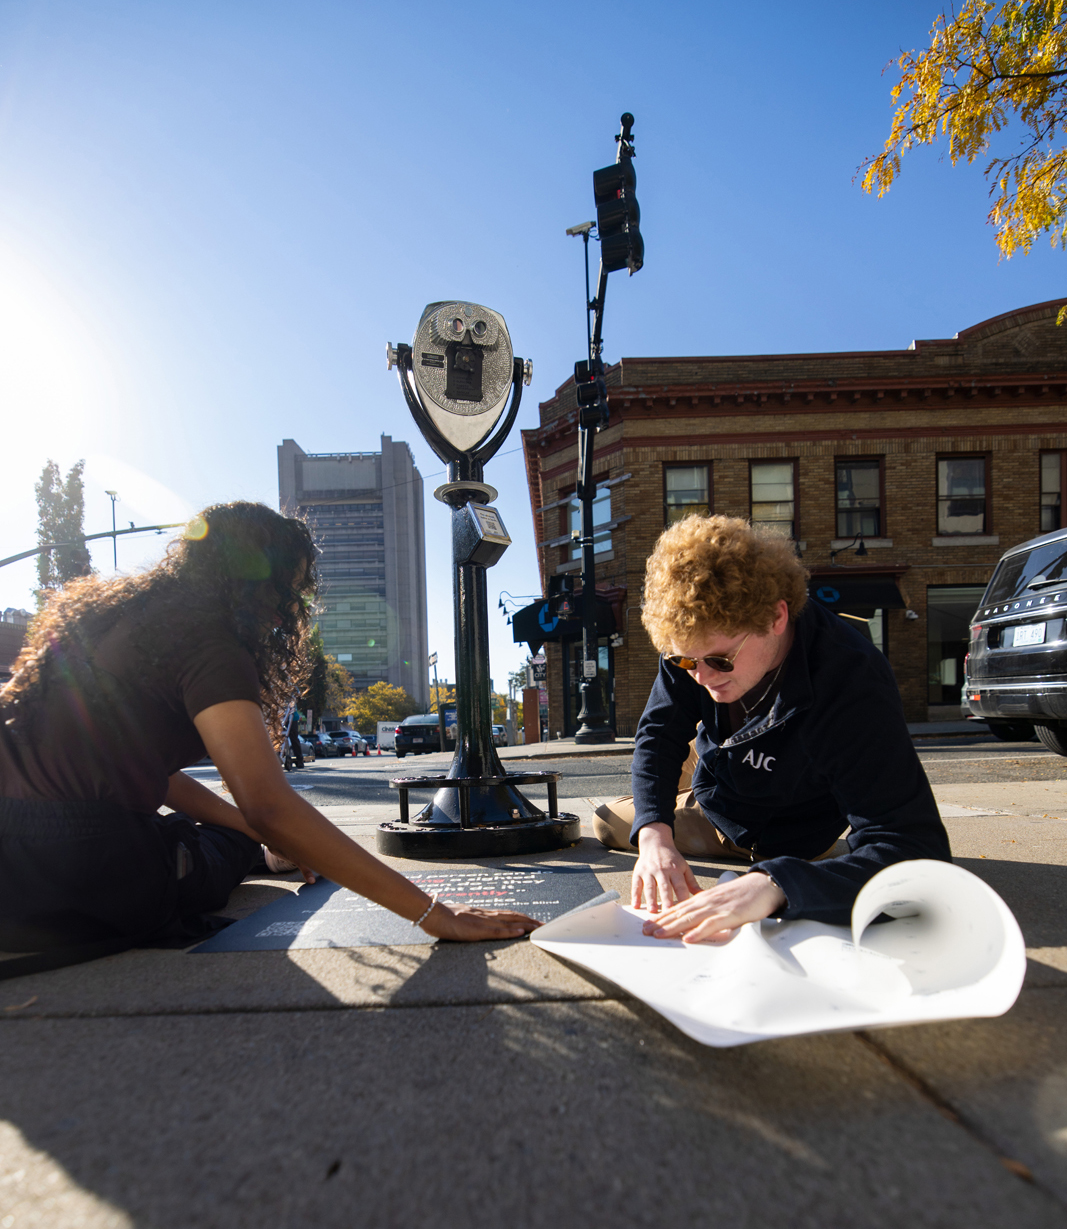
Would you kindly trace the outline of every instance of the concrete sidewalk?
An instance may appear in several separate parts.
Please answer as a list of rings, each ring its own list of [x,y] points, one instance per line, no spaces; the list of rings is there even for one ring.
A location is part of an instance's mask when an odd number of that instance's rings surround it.
[[[475,1227],[661,1226],[672,1222],[757,1227],[1062,1226],[1067,1218],[1067,839],[1067,783],[1035,782],[1009,786],[945,786],[937,790],[960,864],[985,878],[1014,908],[1031,956],[1026,989],[1004,1019],[792,1039],[717,1052],[692,1043],[644,1006],[524,942],[196,955],[175,951],[138,951],[0,985],[0,1227],[61,1229],[406,1226]],[[522,861],[591,866],[603,886],[627,891],[632,860],[586,840],[561,855]],[[250,879],[231,898],[229,913],[243,916],[298,886],[291,878]],[[362,808],[337,808],[331,819],[370,847],[376,817]],[[596,799],[565,799],[587,825]],[[694,868],[707,885],[727,863],[700,862]]]

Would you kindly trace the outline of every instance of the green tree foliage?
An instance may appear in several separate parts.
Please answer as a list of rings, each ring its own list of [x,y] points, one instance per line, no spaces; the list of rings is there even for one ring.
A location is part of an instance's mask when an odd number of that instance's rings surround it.
[[[320,630],[316,623],[309,634],[307,650],[311,663],[311,670],[308,683],[300,701],[300,708],[313,712],[313,720],[316,727],[326,712],[336,716],[346,715],[346,709],[355,693],[355,684],[349,671],[339,664],[334,656],[326,653]]]
[[[83,479],[84,461],[78,461],[71,469],[64,480],[56,463],[49,458],[35,487],[35,493],[38,510],[38,544],[42,546],[56,542],[73,544],[61,549],[41,552],[37,558],[39,586],[38,603],[43,603],[47,593],[78,577],[92,574],[90,555],[84,544],[84,500]]]
[[[903,74],[891,93],[895,102],[905,95],[896,112],[883,152],[863,163],[863,189],[883,196],[901,170],[901,155],[911,147],[935,143],[940,135],[947,136],[950,161],[972,163],[989,152],[993,138],[1001,134],[1017,139],[1016,150],[1000,149],[984,167],[993,200],[987,219],[997,228],[996,241],[1004,258],[1029,250],[1037,237],[1048,232],[1053,246],[1065,246],[1067,230],[1067,0],[966,0],[958,14],[941,13],[933,24],[928,49],[903,53],[897,62]]]
[[[327,660],[321,635],[317,623],[312,629],[308,642],[308,654],[311,661],[311,671],[306,689],[301,699],[301,708],[312,711],[313,721],[316,725],[320,722],[326,707],[327,689],[326,685],[327,673]]]
[[[402,688],[380,680],[351,698],[343,714],[354,719],[358,730],[364,734],[376,733],[378,721],[399,721],[420,711],[414,699]]]

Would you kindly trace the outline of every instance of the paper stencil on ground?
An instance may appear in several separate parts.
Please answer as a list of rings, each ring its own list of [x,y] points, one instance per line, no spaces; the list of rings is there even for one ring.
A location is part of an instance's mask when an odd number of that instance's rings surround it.
[[[750,923],[724,946],[695,945],[643,936],[642,925],[649,914],[611,902],[549,923],[530,937],[535,945],[609,979],[649,1005],[697,1041],[718,1048],[789,1035],[1004,1014],[1018,997],[1026,967],[1024,942],[1016,920],[999,896],[975,875],[951,864],[921,859],[881,870],[859,893],[853,911],[851,929],[804,921]],[[892,920],[872,924],[883,913]]]
[[[314,884],[304,886],[230,926],[194,949],[198,953],[309,948],[431,944],[437,941],[405,919],[360,896],[323,878]],[[564,867],[510,868],[416,871],[406,876],[429,894],[438,893],[443,902],[521,911],[541,921],[553,918],[600,894],[600,886],[593,872],[583,866]]]

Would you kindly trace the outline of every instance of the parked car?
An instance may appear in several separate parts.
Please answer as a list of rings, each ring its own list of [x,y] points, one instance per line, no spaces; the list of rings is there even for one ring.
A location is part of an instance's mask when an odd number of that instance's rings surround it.
[[[1049,750],[1067,756],[1067,529],[1061,529],[1013,547],[1001,557],[970,626],[970,648],[964,664],[964,705],[987,722],[991,731],[1001,739],[1028,740],[1034,733]]]
[[[357,731],[341,730],[330,733],[330,738],[339,749],[340,754],[362,755],[367,756],[369,752],[366,740]]]
[[[316,758],[332,758],[344,754],[335,742],[328,736],[317,733],[308,737]]]
[[[492,727],[492,741],[495,746],[508,746],[507,733],[505,725],[495,724]]]
[[[408,717],[396,727],[394,747],[397,758],[402,758],[408,753],[415,754],[440,751],[439,720],[437,714],[422,714]]]
[[[377,750],[378,742],[376,733],[362,736],[367,745],[368,753],[372,753]]]

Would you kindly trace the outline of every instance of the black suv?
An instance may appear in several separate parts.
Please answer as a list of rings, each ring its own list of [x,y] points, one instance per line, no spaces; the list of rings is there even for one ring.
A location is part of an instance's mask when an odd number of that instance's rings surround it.
[[[997,566],[971,624],[969,652],[964,667],[964,704],[973,714],[986,720],[992,732],[1002,739],[1027,740],[1035,732],[1047,749],[1067,756],[1067,528],[1030,540],[1006,552]]]

